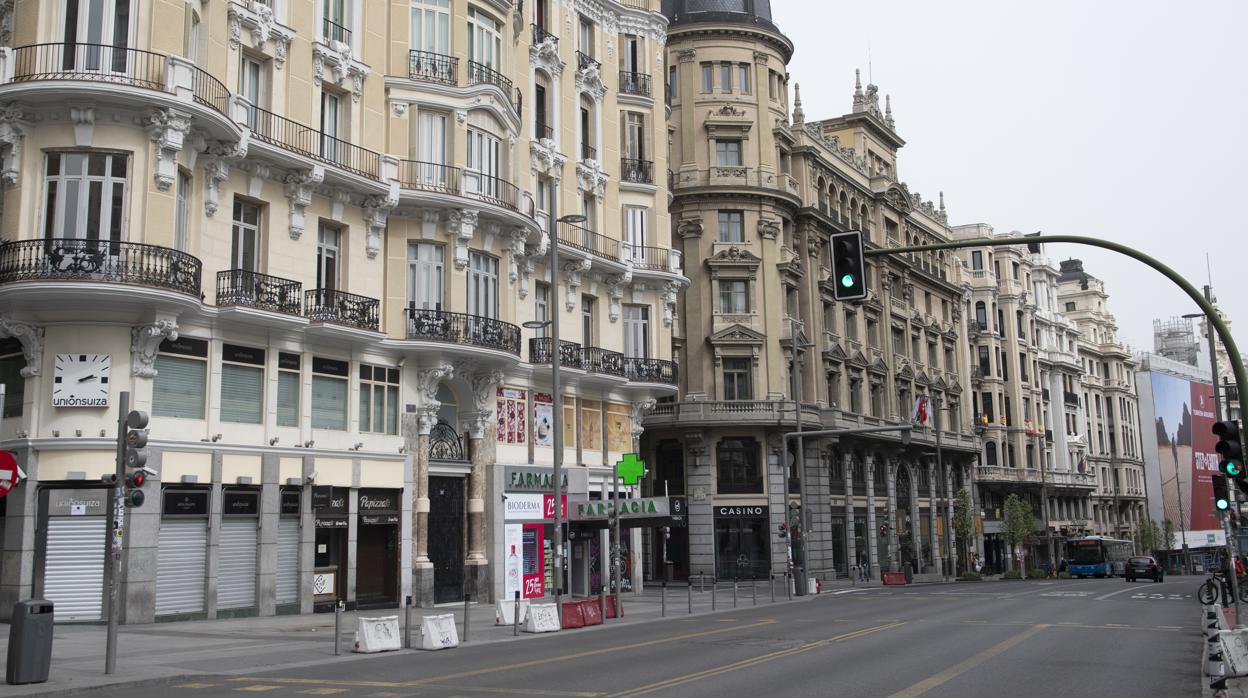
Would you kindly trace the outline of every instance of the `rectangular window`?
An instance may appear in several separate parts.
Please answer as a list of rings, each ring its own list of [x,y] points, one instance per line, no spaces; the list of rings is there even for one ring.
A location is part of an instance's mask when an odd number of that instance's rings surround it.
[[[981,251],[976,250],[971,252],[972,270],[983,270],[983,255]]]
[[[301,361],[300,355],[296,354],[281,352],[278,359],[278,375],[276,421],[277,426],[286,427],[299,427],[300,401],[302,380],[300,371]]]
[[[411,49],[442,55],[450,55],[449,36],[450,14],[450,0],[411,0]]]
[[[718,211],[719,239],[720,242],[744,242],[743,225],[743,212],[739,211]]]
[[[46,155],[44,218],[44,237],[95,240],[121,240],[126,196],[127,156],[122,154],[67,152],[53,152]]]
[[[443,302],[443,263],[444,247],[435,244],[408,242],[408,288],[407,301],[409,309],[441,310]]]
[[[633,112],[626,112],[624,122],[623,141],[623,157],[634,160],[646,160],[646,155],[644,145],[646,130],[644,114]]]
[[[162,343],[154,365],[157,372],[153,384],[152,415],[190,419],[205,419],[208,345],[206,341],[182,337],[175,342],[167,340]]]
[[[311,426],[315,429],[327,429],[343,431],[347,430],[347,411],[349,362],[314,357],[312,367],[313,373],[311,391]]]
[[[441,112],[421,110],[415,122],[418,129],[415,139],[416,148],[415,157],[421,163],[415,170],[420,183],[435,187],[447,187],[452,185],[447,168],[446,136],[447,128],[447,115]]]
[[[236,198],[233,205],[233,217],[231,259],[231,268],[250,271],[258,271],[258,254],[260,238],[260,208],[256,204]]]
[[[732,93],[732,76],[733,68],[731,63],[727,62],[722,62],[720,65],[721,92],[726,93]]]
[[[733,167],[742,165],[741,140],[716,140],[716,164],[720,167]]]
[[[582,295],[581,299],[582,319],[582,343],[584,347],[594,346],[595,328],[595,298],[588,295]]]
[[[255,108],[264,108],[267,102],[264,101],[265,89],[264,83],[265,74],[264,65],[258,60],[246,54],[240,55],[239,96],[245,100],[248,126],[253,129],[257,128],[259,115]]]
[[[713,67],[711,63],[707,62],[701,64],[702,84],[702,93],[709,93],[713,91]]]
[[[470,6],[468,10],[468,59],[492,71],[501,71],[502,41],[502,24],[490,15]],[[475,75],[470,65],[470,81]]]
[[[550,320],[550,286],[543,282],[537,282],[535,289],[535,320],[544,323]],[[547,337],[547,330],[544,324],[541,328],[534,330],[535,337],[542,338]]]
[[[646,265],[646,219],[647,209],[635,206],[624,206],[625,220],[625,240],[629,255],[635,264]]]
[[[769,99],[774,101],[778,99],[778,74],[773,70],[769,70],[768,81],[768,87]]]
[[[220,417],[223,422],[229,422],[258,424],[262,422],[264,399],[264,367],[265,354],[264,350],[226,344],[222,346]]]
[[[498,304],[498,258],[479,252],[470,252],[468,282],[468,314],[486,318],[497,318]]]
[[[469,128],[467,132],[466,185],[471,187],[469,191],[474,191],[490,198],[498,198],[500,194],[501,152],[499,139],[487,132]]]
[[[720,292],[720,313],[725,314],[744,314],[750,312],[749,307],[748,280],[720,280],[719,284]]]
[[[342,43],[350,43],[350,34],[346,27],[347,19],[346,0],[324,0],[323,9],[323,15],[324,21],[322,29],[323,38]]]
[[[725,358],[721,361],[723,366],[724,400],[752,400],[752,358]]]
[[[335,290],[338,285],[338,272],[339,264],[338,259],[340,239],[340,230],[332,224],[321,221],[318,228],[317,261],[317,289]]]
[[[738,83],[739,91],[743,94],[750,94],[751,90],[751,84],[750,75],[751,65],[746,63],[740,63],[738,66]]]
[[[648,305],[624,305],[624,355],[627,357],[644,358],[648,357],[649,336]]]
[[[345,157],[347,153],[340,140],[340,132],[344,134],[348,130],[340,127],[342,112],[341,101],[336,93],[322,89],[321,98],[321,156],[333,162],[339,162],[339,157]]]
[[[24,393],[26,379],[20,373],[26,366],[20,343],[14,339],[0,340],[0,385],[5,385],[5,394],[3,408],[3,418],[20,417],[23,411]]]
[[[381,433],[394,435],[398,433],[397,427],[400,373],[399,369],[359,364],[359,432],[364,433]]]
[[[721,440],[717,448],[717,491],[722,494],[747,493],[763,492],[763,480],[760,465],[760,443],[752,438],[726,438]]]
[[[669,99],[674,99],[678,96],[679,90],[678,76],[679,72],[676,65],[670,65],[668,69],[667,94]]]
[[[189,213],[191,190],[191,177],[184,171],[179,169],[177,177],[177,185],[175,207],[175,234],[174,243],[175,249],[184,252],[189,251]]]

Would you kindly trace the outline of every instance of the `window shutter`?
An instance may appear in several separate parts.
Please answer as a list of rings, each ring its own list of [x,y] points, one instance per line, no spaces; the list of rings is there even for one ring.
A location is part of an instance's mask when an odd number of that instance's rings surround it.
[[[154,381],[152,409],[154,415],[192,419],[204,419],[206,372],[206,363],[199,360],[163,355],[158,355],[155,361],[157,373]]]
[[[295,427],[299,425],[300,374],[292,372],[283,371],[278,373],[278,381],[277,412],[276,417],[278,426]]]
[[[222,364],[221,402],[221,421],[258,424],[262,422],[263,392],[263,369],[255,367]]]
[[[322,376],[314,376],[312,383],[312,402],[311,415],[313,428],[341,430],[345,431],[347,426],[347,380]]]

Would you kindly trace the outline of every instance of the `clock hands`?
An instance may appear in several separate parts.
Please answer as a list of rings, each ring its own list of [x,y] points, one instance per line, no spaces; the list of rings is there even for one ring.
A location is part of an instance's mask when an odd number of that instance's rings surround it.
[[[90,380],[94,380],[98,377],[97,376],[93,374],[88,376],[83,377],[78,380],[79,383],[85,382]]]

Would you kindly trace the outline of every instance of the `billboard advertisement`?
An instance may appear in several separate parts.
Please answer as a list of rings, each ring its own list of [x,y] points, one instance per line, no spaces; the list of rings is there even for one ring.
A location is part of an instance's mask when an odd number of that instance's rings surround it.
[[[1189,533],[1221,530],[1221,523],[1213,508],[1211,476],[1218,472],[1218,456],[1215,450],[1217,438],[1211,433],[1215,419],[1212,386],[1159,372],[1151,372],[1151,378],[1155,419],[1156,441],[1162,493],[1164,517],[1172,522],[1176,532],[1185,529]]]

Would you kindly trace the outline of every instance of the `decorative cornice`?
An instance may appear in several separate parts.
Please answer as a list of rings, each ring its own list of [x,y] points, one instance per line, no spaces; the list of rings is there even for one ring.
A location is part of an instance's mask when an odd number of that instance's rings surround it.
[[[192,119],[190,114],[167,108],[152,108],[144,118],[142,122],[148,133],[149,139],[156,144],[156,162],[154,178],[159,191],[168,191],[176,181],[177,173],[176,155],[182,149],[186,135],[190,132]]]
[[[304,232],[305,226],[305,209],[311,202],[311,197],[316,186],[324,180],[324,168],[318,164],[309,169],[292,171],[284,177],[285,191],[289,204],[289,234],[292,240],[298,240]]]
[[[325,80],[325,65],[329,66],[333,73],[333,82],[343,88],[349,78],[351,82],[350,88],[354,101],[358,102],[362,95],[363,83],[370,70],[368,65],[354,58],[351,47],[344,43],[332,40],[318,40],[312,42],[313,50],[313,66],[314,76],[317,82]]]
[[[178,327],[175,321],[170,319],[161,319],[153,323],[136,326],[131,328],[131,367],[132,375],[144,378],[153,378],[157,374],[154,363],[160,345],[166,338],[175,341],[178,337]]]
[[[274,56],[275,67],[280,70],[283,66],[287,56],[290,44],[296,34],[294,30],[276,21],[272,8],[258,0],[236,0],[228,5],[228,42],[231,50],[237,50],[241,42],[241,33],[244,28],[250,30],[253,49],[264,51],[269,40],[275,41]]]
[[[26,365],[20,371],[20,375],[25,378],[36,377],[41,374],[42,357],[45,344],[43,328],[32,324],[11,320],[0,316],[0,336],[17,339],[21,345],[23,355]]]

